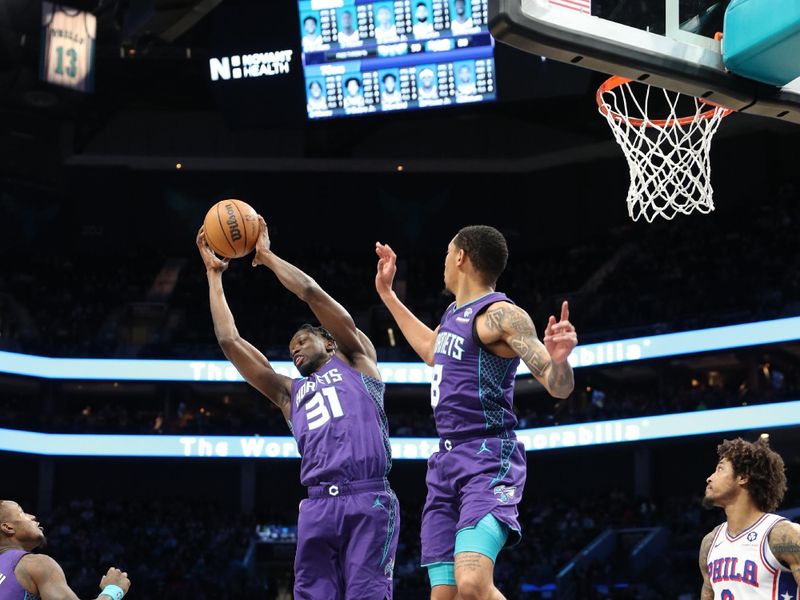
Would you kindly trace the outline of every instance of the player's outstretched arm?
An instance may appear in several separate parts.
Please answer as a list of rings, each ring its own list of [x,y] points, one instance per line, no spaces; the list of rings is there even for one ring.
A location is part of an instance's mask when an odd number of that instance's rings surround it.
[[[379,258],[375,283],[378,294],[392,315],[403,334],[413,349],[429,367],[433,365],[435,343],[438,329],[432,330],[416,317],[399,299],[392,288],[393,281],[396,271],[396,255],[389,245],[386,245],[376,242],[376,253]]]
[[[782,521],[773,527],[769,535],[769,544],[774,556],[785,566],[790,569],[796,582],[800,585],[800,524],[794,523],[787,521]]]
[[[197,237],[197,244],[206,268],[209,287],[209,299],[216,338],[227,359],[231,362],[247,382],[267,397],[281,410],[285,417],[289,420],[290,412],[291,379],[276,372],[262,353],[239,335],[232,313],[227,303],[222,282],[222,274],[228,266],[228,261],[217,258],[209,247],[201,227]]]
[[[337,346],[347,357],[357,362],[364,357],[375,365],[376,359],[375,350],[371,343],[365,343],[366,336],[358,330],[352,317],[346,309],[334,299],[311,277],[300,269],[278,256],[272,251],[267,227],[263,218],[259,216],[261,229],[252,266],[265,265],[276,275],[283,286],[307,304],[323,327],[330,331],[336,341]]]
[[[708,569],[708,557],[716,532],[716,528],[706,535],[702,541],[699,554],[699,565],[703,580],[703,584],[701,589],[700,600],[714,600],[714,592],[709,578]]]
[[[561,322],[556,323],[554,316],[550,317],[545,333],[544,345],[537,337],[533,322],[526,311],[508,302],[499,302],[492,304],[478,320],[477,329],[479,337],[484,344],[489,345],[503,341],[516,353],[529,368],[534,376],[554,398],[567,398],[574,388],[574,378],[572,369],[567,360],[570,353],[577,344],[577,334],[568,320],[568,308],[566,300],[562,306]]]
[[[39,554],[31,554],[24,556],[19,565],[21,578],[30,583],[36,588],[34,592],[42,600],[79,600],[77,595],[68,586],[63,570],[51,557]],[[100,586],[101,592],[96,600],[121,600],[120,591],[126,595],[131,585],[126,573],[111,567],[101,581]],[[110,589],[106,586],[115,586]],[[107,590],[104,594],[102,590]]]

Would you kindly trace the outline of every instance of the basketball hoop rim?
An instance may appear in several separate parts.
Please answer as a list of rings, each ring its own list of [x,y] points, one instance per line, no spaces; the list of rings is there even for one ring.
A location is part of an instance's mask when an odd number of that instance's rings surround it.
[[[635,80],[619,76],[612,76],[599,86],[596,95],[596,100],[600,111],[604,116],[608,116],[619,122],[625,122],[635,127],[640,127],[644,124],[648,127],[671,127],[677,125],[684,126],[701,119],[711,119],[716,115],[719,109],[723,111],[720,118],[724,118],[735,111],[702,98],[696,99],[703,104],[709,106],[708,110],[690,116],[674,119],[653,120],[628,117],[613,110],[603,101],[603,94]],[[643,82],[637,82],[643,85],[650,85]]]

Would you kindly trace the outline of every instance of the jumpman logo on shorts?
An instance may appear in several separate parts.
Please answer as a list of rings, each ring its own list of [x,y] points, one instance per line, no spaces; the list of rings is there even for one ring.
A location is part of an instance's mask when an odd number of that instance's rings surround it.
[[[374,502],[372,506],[372,508],[380,508],[384,509],[388,511],[381,501],[380,497],[376,497]]]
[[[475,454],[481,454],[479,453],[487,452],[491,454],[491,450],[489,450],[486,446],[486,440],[483,440],[481,447],[477,453]]]

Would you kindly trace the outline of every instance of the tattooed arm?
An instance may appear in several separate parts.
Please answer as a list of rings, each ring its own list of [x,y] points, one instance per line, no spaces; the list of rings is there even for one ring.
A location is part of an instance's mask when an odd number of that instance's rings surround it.
[[[708,573],[708,557],[717,529],[716,528],[706,535],[702,541],[699,556],[699,565],[703,579],[700,600],[714,600],[714,593]]]
[[[478,317],[477,332],[480,340],[488,348],[500,356],[518,355],[529,368],[534,376],[554,398],[567,398],[574,388],[573,371],[567,360],[571,351],[577,344],[577,336],[573,327],[568,320],[568,308],[565,302],[562,308],[562,320],[556,324],[555,318],[551,316],[545,334],[545,344],[539,341],[531,318],[523,309],[506,302],[498,302],[491,305],[485,313]]]
[[[782,521],[773,527],[769,535],[768,540],[772,551],[775,557],[786,567],[790,569],[796,582],[800,585],[800,524],[794,523],[787,521]]]

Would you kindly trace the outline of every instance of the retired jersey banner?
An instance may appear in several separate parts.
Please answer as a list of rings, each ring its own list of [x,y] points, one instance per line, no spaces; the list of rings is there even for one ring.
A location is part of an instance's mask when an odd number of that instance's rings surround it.
[[[42,50],[40,76],[43,81],[85,92],[92,92],[94,88],[94,72],[96,25],[96,17],[90,13],[48,2],[42,2]]]

